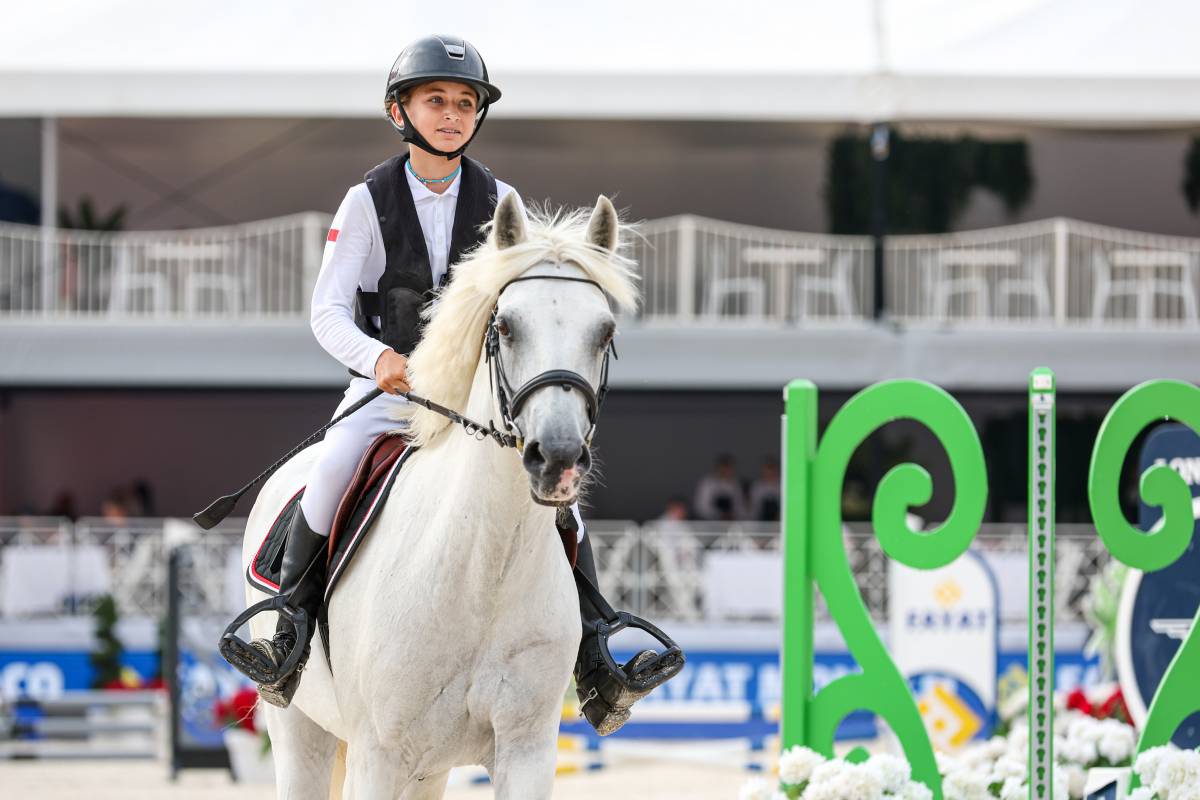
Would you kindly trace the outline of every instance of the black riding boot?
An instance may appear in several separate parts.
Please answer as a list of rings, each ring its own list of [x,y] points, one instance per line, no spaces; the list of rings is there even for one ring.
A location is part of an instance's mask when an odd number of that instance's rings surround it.
[[[312,636],[317,624],[317,617],[325,589],[327,537],[317,534],[309,528],[301,508],[297,507],[287,538],[282,563],[280,582],[280,594],[286,596],[288,606],[306,612],[309,622],[304,643],[297,642],[296,631],[292,623],[281,614],[278,621],[275,635],[271,640],[257,639],[250,643],[277,666],[282,665],[294,648],[299,646],[305,649],[295,669],[271,684],[259,684],[258,691],[261,697],[268,702],[282,708],[288,707],[295,693],[306,661]]]
[[[684,655],[675,647],[661,656],[654,650],[642,650],[622,666],[627,680],[622,681],[613,671],[602,654],[596,625],[609,621],[578,584],[583,634],[574,673],[581,712],[602,737],[618,731],[630,717],[630,709],[633,704],[679,672],[684,664]],[[591,581],[593,586],[598,586],[597,573],[589,537],[585,535],[579,546],[576,568]]]

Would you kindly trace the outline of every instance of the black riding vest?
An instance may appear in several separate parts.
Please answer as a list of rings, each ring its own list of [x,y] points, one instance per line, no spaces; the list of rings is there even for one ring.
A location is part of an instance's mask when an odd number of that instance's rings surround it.
[[[405,173],[408,158],[407,154],[391,158],[368,172],[364,179],[372,197],[381,230],[387,263],[376,292],[357,291],[355,323],[364,333],[385,343],[398,353],[408,356],[420,340],[422,329],[420,311],[432,298],[435,289],[425,239]],[[485,240],[480,227],[492,219],[497,200],[497,182],[485,165],[463,156],[461,162],[460,184],[452,230],[447,272],[442,280],[442,286],[450,279],[453,266],[464,253]],[[381,329],[374,324],[373,317],[380,317]]]

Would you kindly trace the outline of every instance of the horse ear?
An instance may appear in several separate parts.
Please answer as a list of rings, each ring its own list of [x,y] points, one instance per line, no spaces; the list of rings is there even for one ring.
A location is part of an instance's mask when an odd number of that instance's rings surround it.
[[[609,252],[614,252],[618,244],[619,222],[618,215],[611,201],[604,195],[599,195],[587,227],[586,238],[589,243]]]
[[[526,240],[526,232],[525,215],[515,192],[510,192],[499,202],[494,216],[493,229],[496,244],[499,249],[505,249],[521,243]]]

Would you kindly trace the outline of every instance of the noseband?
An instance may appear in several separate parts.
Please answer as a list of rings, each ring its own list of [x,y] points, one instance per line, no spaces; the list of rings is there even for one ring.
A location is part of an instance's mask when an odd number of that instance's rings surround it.
[[[546,370],[527,381],[514,391],[501,358],[500,337],[497,322],[498,304],[492,311],[485,336],[486,356],[489,367],[489,380],[500,410],[501,423],[510,434],[515,430],[512,446],[523,452],[525,437],[516,420],[523,406],[537,390],[558,385],[565,391],[577,390],[582,396],[586,405],[590,428],[585,438],[585,446],[590,447],[597,423],[600,409],[607,393],[610,356],[616,357],[615,346],[611,340],[605,350],[601,371],[599,387],[594,389],[586,378],[571,370],[557,369]],[[603,291],[602,287],[592,279],[549,275],[534,275],[515,278],[502,286],[498,298],[513,283],[536,280],[558,280],[589,284]]]

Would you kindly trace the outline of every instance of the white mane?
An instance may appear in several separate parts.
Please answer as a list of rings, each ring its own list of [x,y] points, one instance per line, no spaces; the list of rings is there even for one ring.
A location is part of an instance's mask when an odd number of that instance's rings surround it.
[[[457,411],[464,411],[482,350],[483,338],[490,315],[505,284],[534,267],[545,262],[570,264],[579,268],[611,297],[620,312],[633,311],[638,299],[632,260],[588,242],[586,235],[589,209],[553,213],[536,209],[527,217],[525,241],[500,250],[493,229],[486,242],[453,268],[453,278],[436,303],[424,312],[427,322],[422,340],[412,354],[407,367],[413,393]],[[446,418],[412,404],[401,413],[409,422],[408,437],[415,446],[426,446],[451,423]]]

